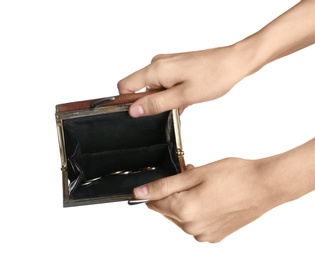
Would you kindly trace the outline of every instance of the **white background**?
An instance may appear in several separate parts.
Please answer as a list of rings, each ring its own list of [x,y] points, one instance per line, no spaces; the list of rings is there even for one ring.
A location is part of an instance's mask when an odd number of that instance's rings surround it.
[[[204,1],[165,1],[124,0],[106,1],[0,1],[0,3],[1,166],[0,259],[7,259],[244,259],[315,259],[315,193],[311,193],[296,201],[280,206],[216,244],[199,243],[163,217],[142,205],[130,207],[125,203],[117,203],[62,209],[62,199],[60,161],[54,115],[56,104],[79,100],[117,95],[116,83],[122,78],[148,64],[155,54],[189,51],[231,44],[255,32],[297,2],[295,1],[250,1],[246,0]],[[315,131],[314,73],[315,61],[315,47],[313,46],[273,63],[241,82],[229,93],[221,99],[193,106],[187,109],[182,116],[183,142],[186,154],[186,161],[197,166],[227,157],[259,158],[286,151],[313,138]]]

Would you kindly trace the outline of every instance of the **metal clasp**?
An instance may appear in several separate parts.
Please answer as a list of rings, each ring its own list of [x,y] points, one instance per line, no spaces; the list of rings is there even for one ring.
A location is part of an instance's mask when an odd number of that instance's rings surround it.
[[[114,95],[113,97],[107,97],[97,101],[92,104],[91,107],[94,108],[94,109],[99,107],[107,103],[115,100],[115,99]]]

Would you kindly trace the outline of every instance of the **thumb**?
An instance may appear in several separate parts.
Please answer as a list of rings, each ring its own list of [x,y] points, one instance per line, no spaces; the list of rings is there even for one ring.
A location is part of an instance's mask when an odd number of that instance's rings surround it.
[[[129,110],[129,114],[133,117],[137,117],[153,115],[161,113],[176,108],[184,107],[188,105],[183,93],[184,85],[180,85],[175,87],[174,87],[152,94],[146,96],[136,101],[130,106]]]
[[[175,193],[183,191],[188,190],[200,184],[201,183],[201,179],[195,170],[197,169],[192,167],[190,170],[168,177],[160,179],[155,181],[138,187],[133,190],[133,194],[135,199],[156,200],[160,200],[165,198]]]

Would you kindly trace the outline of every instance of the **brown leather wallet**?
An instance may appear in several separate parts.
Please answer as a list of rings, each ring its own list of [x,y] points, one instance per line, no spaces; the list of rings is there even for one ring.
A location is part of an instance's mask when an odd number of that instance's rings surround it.
[[[130,104],[148,93],[129,94],[111,97],[61,104],[57,105],[55,114],[61,158],[61,165],[63,188],[63,203],[64,207],[129,200],[133,200],[132,191],[135,187],[152,181],[179,173],[185,170],[185,165],[180,132],[180,120],[177,108],[157,115],[137,118],[129,117],[128,110]]]

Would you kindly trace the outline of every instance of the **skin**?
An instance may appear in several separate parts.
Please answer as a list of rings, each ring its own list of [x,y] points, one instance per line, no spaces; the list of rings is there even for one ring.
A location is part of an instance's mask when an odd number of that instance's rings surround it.
[[[187,166],[187,171],[180,174],[159,180],[134,189],[134,198],[139,199],[149,199],[148,207],[162,214],[198,241],[218,242],[230,234],[258,218],[266,212],[279,205],[296,199],[310,192],[315,190],[315,138],[308,142],[292,150],[271,157],[254,160],[249,160],[238,158],[228,158],[199,167]],[[230,91],[233,86],[246,77],[254,73],[269,63],[306,47],[315,42],[315,0],[305,0],[300,2],[268,24],[258,32],[232,45],[192,52],[183,53],[158,55],[154,57],[149,65],[119,81],[118,86],[120,94],[133,93],[143,88],[165,90],[147,96],[136,101],[130,108],[129,112],[131,116],[136,117],[152,115],[178,107],[184,108],[190,105],[216,99]]]

